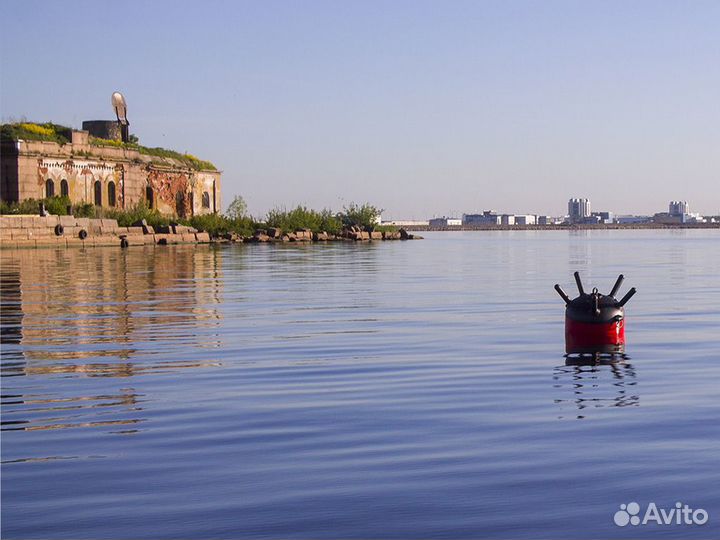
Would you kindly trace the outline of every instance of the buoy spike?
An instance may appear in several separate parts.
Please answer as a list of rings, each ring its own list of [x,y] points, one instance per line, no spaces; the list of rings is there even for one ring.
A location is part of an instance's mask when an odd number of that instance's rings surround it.
[[[577,270],[575,273],[574,271],[574,276],[577,286],[580,295],[585,295],[579,272]]]
[[[614,297],[618,291],[624,280],[624,275],[620,274],[611,291],[608,296],[612,296]]]
[[[568,296],[560,286],[559,284],[555,284],[554,288],[558,293],[567,305],[568,304],[570,303],[570,299]]]
[[[626,294],[618,303],[618,307],[623,307],[632,297],[637,291],[635,287],[632,287]]]

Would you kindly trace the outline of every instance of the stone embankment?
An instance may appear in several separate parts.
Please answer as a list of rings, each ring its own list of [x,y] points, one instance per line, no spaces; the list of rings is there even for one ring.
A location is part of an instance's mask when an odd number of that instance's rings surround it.
[[[0,217],[0,248],[81,247],[110,246],[124,247],[142,245],[158,245],[184,243],[210,243],[210,236],[205,232],[200,232],[193,228],[179,225],[163,227],[156,230],[143,223],[130,227],[120,227],[115,219],[95,219],[66,216],[5,215]]]
[[[129,227],[120,227],[115,219],[95,219],[66,216],[5,215],[0,217],[0,248],[80,247],[111,246],[124,247],[146,245],[160,245],[188,243],[232,242],[261,243],[349,241],[373,241],[422,239],[402,229],[391,232],[370,231],[355,227],[343,230],[340,234],[336,235],[325,232],[313,232],[308,229],[301,229],[290,232],[284,232],[277,228],[258,229],[251,237],[243,237],[233,233],[213,240],[208,233],[199,231],[191,227],[179,225],[170,225],[154,229],[143,220]]]
[[[323,231],[315,232],[309,229],[301,229],[285,232],[278,228],[258,229],[251,237],[244,237],[234,234],[229,234],[224,237],[225,240],[230,241],[250,243],[273,243],[296,242],[317,242],[340,241],[371,241],[404,240],[423,239],[417,235],[409,234],[404,228],[397,231],[377,231],[364,229],[355,226],[342,230],[338,235]]]

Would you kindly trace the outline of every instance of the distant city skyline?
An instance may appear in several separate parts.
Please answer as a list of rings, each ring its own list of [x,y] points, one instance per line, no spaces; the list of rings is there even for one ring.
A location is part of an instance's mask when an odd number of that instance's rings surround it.
[[[429,225],[433,227],[472,226],[503,225],[536,225],[577,224],[585,225],[600,224],[660,223],[664,224],[683,223],[681,224],[716,223],[720,222],[720,214],[703,215],[691,211],[688,201],[671,200],[665,209],[648,214],[617,214],[611,209],[592,210],[592,202],[586,198],[570,198],[567,203],[567,210],[565,214],[551,215],[534,212],[526,213],[488,209],[472,212],[465,212],[455,215],[432,216],[422,220],[406,220],[394,218],[390,219],[381,216],[380,222],[384,224],[397,225]]]
[[[694,213],[720,214],[720,69],[720,2],[695,1],[690,9],[681,2],[450,2],[265,2],[223,3],[125,2],[119,15],[117,4],[106,1],[58,3],[30,0],[5,3],[0,27],[0,115],[3,120],[53,121],[79,128],[84,120],[113,119],[108,98],[117,89],[127,96],[130,130],[146,145],[185,151],[209,160],[223,170],[223,200],[225,204],[242,194],[252,215],[260,216],[276,205],[289,207],[299,204],[336,210],[351,202],[369,202],[385,209],[384,216],[411,220],[485,210],[563,216],[569,198],[590,198],[594,209],[647,216],[666,209],[669,201],[688,201]],[[61,29],[68,29],[67,40],[57,39]]]

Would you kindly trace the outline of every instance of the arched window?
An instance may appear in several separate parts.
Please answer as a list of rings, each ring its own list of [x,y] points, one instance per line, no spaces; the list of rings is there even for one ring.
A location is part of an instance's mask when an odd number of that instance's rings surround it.
[[[147,205],[149,209],[153,209],[154,207],[154,194],[153,190],[151,186],[146,186],[145,195]]]
[[[60,189],[61,187],[61,196],[69,196],[69,188],[68,183],[66,179],[62,179],[61,182]]]
[[[205,208],[210,208],[210,198],[209,193],[205,191],[205,192],[202,193],[202,207]]]
[[[178,191],[176,194],[176,212],[179,217],[185,217],[185,196],[183,192]]]
[[[94,184],[94,202],[96,206],[102,206],[102,195],[101,182],[97,180]]]
[[[55,193],[54,183],[52,179],[48,178],[46,182],[45,196],[48,198],[52,197],[56,194]]]
[[[108,205],[112,207],[116,206],[116,194],[115,183],[111,181],[108,184]]]

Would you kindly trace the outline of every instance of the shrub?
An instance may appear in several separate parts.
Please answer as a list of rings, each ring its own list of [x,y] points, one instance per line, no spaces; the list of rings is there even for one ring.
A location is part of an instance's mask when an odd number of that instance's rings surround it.
[[[247,212],[247,205],[243,197],[238,195],[234,197],[232,201],[228,207],[226,214],[230,219],[235,219],[245,217]]]
[[[232,218],[228,216],[214,213],[212,214],[196,215],[187,220],[181,220],[186,224],[199,230],[207,232],[213,237],[219,237],[227,233],[233,232],[243,236],[249,236],[253,234],[257,224],[249,217]]]
[[[170,223],[170,218],[164,216],[156,209],[151,209],[146,205],[145,201],[140,201],[132,207],[124,210],[100,209],[96,209],[96,213],[101,215],[97,217],[103,217],[117,220],[119,226],[124,227],[132,226],[132,224],[145,218],[147,224],[153,227],[166,226]]]
[[[96,208],[94,204],[90,203],[82,203],[77,205],[73,206],[72,212],[75,217],[92,218],[96,218]]]
[[[345,207],[342,216],[342,222],[345,227],[356,226],[371,228],[374,228],[377,224],[383,210],[364,202],[363,206],[352,203],[349,206]]]
[[[68,213],[67,209],[71,204],[70,200],[68,196],[53,196],[53,197],[42,199],[45,206],[47,212],[54,215],[67,215]]]
[[[70,205],[70,199],[66,196],[56,196],[39,200],[33,199],[27,199],[21,202],[14,202],[10,203],[5,201],[0,202],[0,214],[11,214],[34,215],[39,215],[40,203],[43,203],[47,212],[54,215],[67,215],[67,210]]]
[[[55,135],[55,130],[51,127],[30,123],[18,123],[18,128],[34,134],[47,137],[51,137]]]
[[[69,142],[69,136],[71,129],[65,126],[54,124],[49,122],[42,124],[27,122],[22,123],[4,124],[0,125],[0,139],[5,140],[16,140],[20,139],[27,140],[36,140],[56,142],[62,145]]]
[[[320,226],[320,230],[322,230],[332,234],[337,234],[341,232],[342,228],[342,222],[341,218],[337,215],[332,213],[329,209],[325,209],[320,213],[321,221]]]
[[[319,212],[300,205],[289,211],[284,208],[276,208],[268,212],[266,219],[267,226],[280,228],[286,231],[292,231],[305,228],[315,231],[322,231],[323,215]]]

